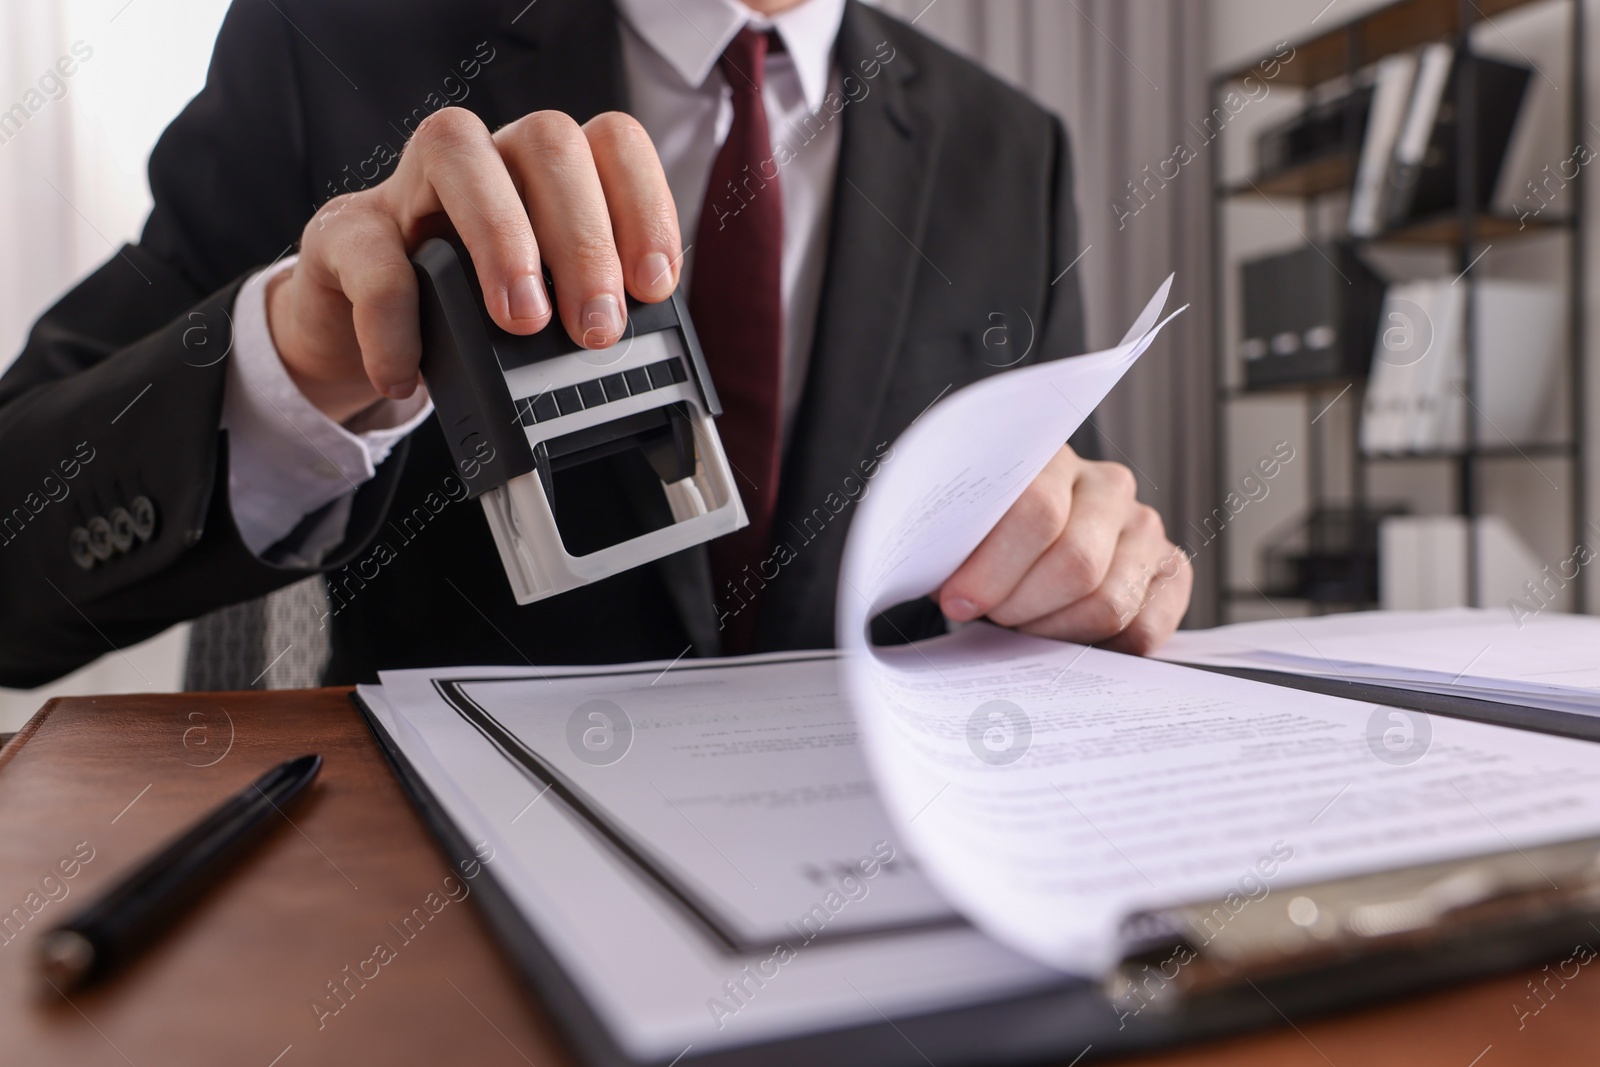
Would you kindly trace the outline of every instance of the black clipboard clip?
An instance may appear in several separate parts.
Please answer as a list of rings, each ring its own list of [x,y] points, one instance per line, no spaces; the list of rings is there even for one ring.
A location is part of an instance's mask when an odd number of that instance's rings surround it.
[[[1333,987],[1418,969],[1467,975],[1522,966],[1600,939],[1600,836],[1549,845],[1373,873],[1308,885],[1272,888],[1261,898],[1212,900],[1134,914],[1123,923],[1124,958],[1103,984],[1106,996],[1125,1021],[1148,1010],[1162,1015],[1203,1012],[1206,1002],[1252,988],[1264,995],[1273,988]]]

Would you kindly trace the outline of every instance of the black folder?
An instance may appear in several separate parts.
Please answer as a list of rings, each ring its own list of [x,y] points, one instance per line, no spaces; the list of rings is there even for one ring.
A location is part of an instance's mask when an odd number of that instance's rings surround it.
[[[1592,933],[1600,907],[1532,908],[1528,921],[1496,929],[1478,929],[1416,940],[1384,952],[1325,961],[1312,971],[1272,975],[1150,1003],[1114,998],[1103,983],[1065,974],[1058,985],[1020,997],[1005,997],[952,1009],[887,1016],[865,1025],[821,1027],[797,1036],[701,1053],[691,1046],[673,1059],[638,1061],[626,1053],[488,865],[483,867],[473,895],[510,963],[566,1038],[576,1060],[599,1067],[808,1067],[823,1063],[845,1067],[907,1067],[1058,1062],[1073,1064],[1277,1025],[1529,965],[1558,956]],[[1551,711],[1266,671],[1206,668],[1301,689],[1588,740],[1600,740],[1600,721]],[[355,693],[351,696],[405,791],[452,866],[476,860],[474,849],[371,709]],[[1600,839],[1584,843],[1600,856]]]
[[[1246,261],[1240,267],[1243,330],[1240,348],[1247,389],[1270,389],[1287,385],[1366,378],[1377,338],[1387,282],[1364,259],[1354,242],[1341,241],[1312,244]]]
[[[1492,199],[1532,71],[1528,68],[1473,53],[1466,61],[1458,50],[1454,57],[1421,165],[1393,167],[1386,190],[1383,215],[1388,226],[1395,227],[1455,210],[1458,205],[1459,177],[1459,120],[1463,70],[1469,66],[1473,75],[1476,209],[1485,210]]]

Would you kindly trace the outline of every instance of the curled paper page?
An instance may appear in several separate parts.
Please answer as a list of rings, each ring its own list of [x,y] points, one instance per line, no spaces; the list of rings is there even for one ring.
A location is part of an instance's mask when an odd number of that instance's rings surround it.
[[[854,710],[869,765],[897,833],[929,879],[955,908],[996,940],[1054,967],[1080,974],[1105,973],[1120,959],[1124,921],[1141,910],[1217,900],[1216,929],[1190,931],[1203,944],[1243,907],[1283,907],[1291,885],[1582,837],[1600,831],[1600,770],[1587,743],[1285,689],[1065,642],[1047,641],[980,623],[914,646],[871,647],[868,624],[879,611],[932,592],[954,571],[1152,340],[1168,286],[1163,285],[1124,342],[1114,349],[999,375],[951,395],[907,429],[859,505],[845,549],[837,611],[843,692]]]
[[[895,442],[895,461],[883,464],[888,477],[876,478],[852,524],[843,563],[837,620],[840,647],[850,648],[865,641],[865,622],[882,609],[928,594],[956,569],[1151,343],[1169,319],[1157,322],[1174,278],[1170,275],[1154,294],[1132,328],[1116,348],[1002,373],[967,387],[937,403],[917,419]]]
[[[902,434],[853,520],[842,565],[837,620],[845,693],[857,711],[868,752],[887,804],[947,894],[972,918],[972,886],[940,876],[949,841],[919,841],[912,804],[927,800],[942,776],[923,767],[924,710],[942,718],[960,714],[970,703],[966,693],[946,690],[939,700],[939,670],[919,657],[877,656],[868,645],[869,620],[890,606],[931,593],[957,568],[1171,320],[1160,318],[1174,278],[1168,275],[1116,348],[999,374],[961,390],[930,408]],[[963,736],[964,724],[951,722],[943,726]],[[925,702],[931,697],[948,706],[935,711]]]

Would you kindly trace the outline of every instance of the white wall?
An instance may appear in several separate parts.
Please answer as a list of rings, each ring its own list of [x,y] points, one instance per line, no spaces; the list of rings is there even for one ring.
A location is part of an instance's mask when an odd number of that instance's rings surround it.
[[[1524,105],[1524,116],[1543,115],[1547,121],[1524,125],[1512,147],[1502,183],[1502,200],[1521,185],[1516,172],[1532,173],[1566,158],[1571,150],[1563,107],[1555,107],[1569,90],[1566,27],[1571,12],[1565,0],[1548,0],[1494,20],[1474,33],[1479,49],[1515,60],[1524,55],[1539,68]],[[1383,0],[1240,0],[1212,0],[1211,68],[1217,72],[1235,69],[1272,50],[1280,41],[1301,41],[1385,4]],[[1538,465],[1561,489],[1557,492],[1520,461],[1491,464],[1480,482],[1485,508],[1505,515],[1543,561],[1556,564],[1572,552],[1569,502],[1574,488],[1567,465],[1540,456]],[[1330,205],[1331,214],[1318,219],[1286,202],[1239,200],[1224,208],[1222,232],[1227,264],[1222,278],[1229,349],[1238,339],[1237,264],[1243,259],[1296,245],[1301,237],[1330,233],[1343,204]],[[1223,470],[1243,465],[1276,440],[1288,438],[1302,449],[1307,421],[1331,398],[1265,397],[1234,404],[1232,445]],[[1230,543],[1229,565],[1238,585],[1245,574],[1261,581],[1259,550],[1262,539],[1300,514],[1307,500],[1306,467],[1301,464],[1254,513],[1242,512]],[[1449,510],[1452,500],[1450,474],[1441,465],[1384,463],[1368,466],[1372,498],[1405,500],[1422,515]],[[1305,94],[1286,88],[1242,111],[1227,133],[1226,176],[1236,181],[1253,172],[1254,134],[1295,112]],[[1475,268],[1485,274],[1563,280],[1567,253],[1563,238],[1498,243]],[[1588,259],[1588,423],[1600,422],[1600,252],[1598,219],[1584,236]],[[1386,255],[1378,265],[1397,277],[1454,272],[1446,259],[1424,253],[1408,256]],[[1347,397],[1323,419],[1330,452],[1348,455],[1356,414]],[[1592,429],[1589,435],[1588,517],[1600,519],[1600,455]],[[1600,64],[1588,63],[1587,114],[1600,117]],[[1588,575],[1588,611],[1600,610],[1600,572]],[[1330,464],[1328,483],[1337,490],[1349,475],[1347,462]],[[1593,220],[1598,193],[1594,173],[1587,173],[1585,190]],[[1600,2],[1586,0],[1585,17],[1593,40]],[[1591,528],[1591,544],[1600,544],[1600,525]],[[1600,149],[1600,130],[1586,143]]]
[[[226,0],[0,0],[0,111],[20,102],[40,104],[20,130],[0,145],[0,359],[0,371],[14,359],[34,318],[77,280],[137,234],[151,203],[144,166],[158,134],[202,85],[211,47],[227,5]],[[0,731],[15,730],[47,697],[65,693],[169,690],[179,688],[187,627],[179,627],[138,646],[115,651],[54,685],[27,692],[0,690]],[[51,72],[76,41],[89,58],[66,65],[74,73],[57,81]]]

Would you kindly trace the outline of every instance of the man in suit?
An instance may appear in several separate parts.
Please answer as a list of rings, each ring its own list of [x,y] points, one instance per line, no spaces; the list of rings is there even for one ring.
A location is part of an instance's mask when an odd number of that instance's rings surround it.
[[[1079,253],[1066,131],[1035,104],[904,24],[851,0],[545,0],[528,6],[418,0],[386,4],[235,0],[217,41],[206,87],[163,134],[149,163],[155,205],[139,244],[126,246],[40,318],[0,393],[0,684],[35,685],[176,622],[322,572],[329,582],[330,683],[370,678],[378,668],[494,661],[580,663],[831,645],[837,573],[847,521],[805,522],[935,399],[999,368],[982,341],[993,311],[1021,307],[1039,330],[1032,360],[1081,352],[1084,316],[1071,263]],[[466,502],[418,373],[417,287],[407,256],[426,237],[453,230],[466,242],[495,323],[518,335],[561,327],[587,348],[607,348],[625,332],[624,295],[659,302],[683,280],[726,411],[721,426],[753,521],[749,531],[526,607],[515,605],[479,508]],[[1192,574],[1121,466],[1084,459],[1067,446],[903,633],[979,617],[1032,632],[1143,652],[1170,635],[1186,607]],[[597,536],[636,521],[625,465],[615,464],[563,505]],[[782,540],[793,550],[747,608],[733,609],[738,574]]]

